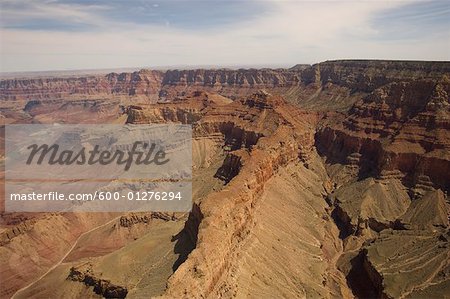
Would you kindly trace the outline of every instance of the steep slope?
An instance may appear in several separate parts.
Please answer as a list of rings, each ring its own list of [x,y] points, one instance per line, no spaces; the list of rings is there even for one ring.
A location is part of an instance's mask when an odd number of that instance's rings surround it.
[[[322,198],[326,193],[322,184],[326,174],[319,161],[310,161],[309,170],[301,163],[291,163],[281,169],[273,178],[269,179],[255,208],[253,224],[249,229],[249,234],[232,255],[229,262],[229,269],[219,280],[210,297],[265,298],[275,297],[292,298],[298,297],[315,298],[351,297],[351,293],[346,284],[344,275],[335,267],[334,263],[342,249],[342,243],[338,236],[338,232],[327,211],[328,206]]]

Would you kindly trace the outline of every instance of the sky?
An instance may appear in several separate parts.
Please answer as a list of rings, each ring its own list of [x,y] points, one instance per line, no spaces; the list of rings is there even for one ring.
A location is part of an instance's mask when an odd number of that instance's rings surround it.
[[[383,1],[373,0],[338,1],[264,0],[177,0],[146,1],[142,0],[0,0],[0,72],[148,67],[195,66],[249,67],[254,66],[289,67],[301,62],[310,64],[333,59],[391,59],[414,60],[450,60],[450,1],[412,0]]]

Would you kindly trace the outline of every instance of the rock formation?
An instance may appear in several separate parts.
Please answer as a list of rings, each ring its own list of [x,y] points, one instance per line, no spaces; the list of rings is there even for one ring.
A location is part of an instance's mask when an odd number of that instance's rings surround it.
[[[92,269],[85,265],[82,269],[77,269],[73,267],[70,270],[70,272],[67,278],[68,280],[80,282],[84,283],[86,286],[93,287],[93,291],[97,294],[102,296],[105,298],[126,298],[128,291],[126,288],[112,284],[109,280],[101,279],[97,278],[93,272]]]

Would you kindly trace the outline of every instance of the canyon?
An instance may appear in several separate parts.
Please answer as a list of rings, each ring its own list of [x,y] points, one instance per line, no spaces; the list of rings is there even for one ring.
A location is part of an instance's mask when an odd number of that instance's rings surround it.
[[[449,248],[450,180],[450,62],[352,60],[340,60],[283,69],[206,69],[158,71],[142,70],[130,73],[60,77],[12,78],[0,80],[0,116],[3,128],[0,137],[4,141],[4,125],[23,123],[111,123],[120,124],[179,123],[192,125],[193,209],[188,213],[2,213],[0,225],[0,298],[150,298],[418,298],[442,298],[450,293],[450,252]],[[0,161],[4,168],[4,147],[2,143]]]

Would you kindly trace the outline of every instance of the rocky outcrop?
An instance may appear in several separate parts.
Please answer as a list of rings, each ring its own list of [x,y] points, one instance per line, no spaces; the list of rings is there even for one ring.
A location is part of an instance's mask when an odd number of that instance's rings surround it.
[[[218,170],[215,175],[217,177],[228,183],[233,178],[238,174],[242,166],[241,159],[241,155],[244,154],[245,156],[245,152],[239,151],[235,151],[237,152],[228,153],[223,163],[223,164]]]
[[[102,296],[105,298],[125,298],[128,292],[127,288],[113,284],[108,280],[97,278],[94,274],[91,268],[87,267],[81,267],[84,269],[78,269],[74,267],[70,267],[70,272],[67,278],[69,280],[76,281],[84,283],[87,287],[93,287],[93,291],[97,294]]]
[[[177,215],[174,213],[156,212],[152,212],[148,214],[139,214],[133,213],[123,216],[122,215],[119,219],[119,225],[123,227],[128,227],[128,228],[134,225],[135,224],[141,223],[145,223],[145,224],[149,223],[154,219],[160,219],[166,221],[174,221],[178,219]]]
[[[127,118],[127,123],[142,123],[140,124],[149,123],[164,123],[168,121],[173,122],[179,122],[185,124],[191,124],[200,119],[201,115],[201,111],[200,110],[204,107],[199,107],[198,105],[192,106],[188,105],[184,107],[181,105],[171,104],[173,105],[167,104],[169,105],[160,105],[160,107],[151,107],[148,109],[142,110],[142,108],[138,109],[133,109],[135,108],[128,109]]]
[[[178,97],[169,102],[160,102],[156,104],[145,107],[132,105],[126,108],[125,110],[128,116],[127,119],[127,123],[139,124],[140,123],[156,123],[177,122],[185,124],[192,124],[198,121],[208,109],[213,109],[217,104],[214,100],[212,95],[205,92],[193,92],[195,93],[182,97]]]
[[[34,222],[35,224],[35,220],[31,219],[29,220],[23,220],[16,224],[16,225],[6,228],[0,232],[0,246],[3,246],[10,242],[12,239],[23,234],[28,231],[30,231],[33,227]]]

